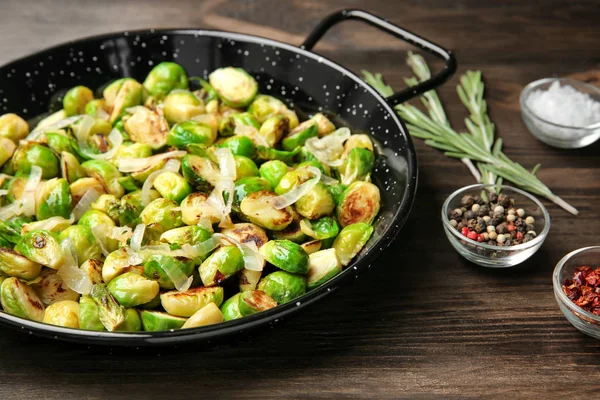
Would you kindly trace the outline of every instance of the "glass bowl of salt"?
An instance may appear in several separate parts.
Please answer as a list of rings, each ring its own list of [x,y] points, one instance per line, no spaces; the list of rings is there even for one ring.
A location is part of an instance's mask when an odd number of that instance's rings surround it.
[[[571,149],[585,147],[600,139],[600,88],[573,79],[563,78],[547,78],[532,82],[523,89],[520,96],[520,105],[524,122],[533,135],[541,141],[553,147]]]

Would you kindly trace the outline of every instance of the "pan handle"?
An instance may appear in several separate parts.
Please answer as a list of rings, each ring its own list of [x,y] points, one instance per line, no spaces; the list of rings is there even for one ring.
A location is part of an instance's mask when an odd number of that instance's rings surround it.
[[[364,22],[415,46],[444,60],[445,65],[443,69],[431,78],[416,85],[405,89],[385,99],[393,106],[399,104],[435,88],[441,85],[453,75],[457,67],[456,59],[450,50],[447,50],[432,42],[395,25],[385,20],[367,12],[355,9],[346,9],[333,13],[320,22],[308,36],[301,47],[310,51],[327,31],[332,27],[340,22],[350,19],[359,20]]]

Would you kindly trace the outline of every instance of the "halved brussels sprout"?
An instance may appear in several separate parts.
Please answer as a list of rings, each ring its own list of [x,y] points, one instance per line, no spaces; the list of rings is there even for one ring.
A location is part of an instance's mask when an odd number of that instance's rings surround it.
[[[277,306],[277,302],[264,292],[260,290],[241,292],[238,299],[238,305],[239,313],[243,316],[247,316],[276,307]]]
[[[115,278],[120,275],[131,270],[137,271],[143,273],[144,270],[142,266],[132,266],[129,262],[129,255],[127,248],[123,247],[109,253],[102,266],[102,279],[104,283],[108,283]]]
[[[106,104],[104,99],[95,99],[90,101],[86,104],[84,109],[84,113],[98,119],[107,119],[110,117],[108,113],[106,108]]]
[[[293,300],[306,292],[307,285],[306,278],[302,276],[283,271],[277,271],[268,275],[261,279],[258,285],[258,289],[264,292],[272,298],[279,304],[283,304]]]
[[[3,281],[0,287],[0,303],[4,311],[9,314],[35,321],[42,321],[44,313],[44,305],[32,288],[15,277],[9,277]]]
[[[188,90],[177,89],[172,91],[165,97],[163,105],[165,117],[170,124],[174,124],[191,120],[192,118],[205,112],[205,107],[204,102]]]
[[[347,186],[340,183],[332,185],[328,185],[327,188],[330,193],[333,197],[336,204],[338,206],[340,202],[343,194],[347,188]]]
[[[267,234],[263,229],[256,225],[251,223],[236,223],[230,228],[221,230],[221,233],[236,240],[241,243],[245,243],[254,242],[258,248],[262,247],[268,240]]]
[[[296,201],[295,206],[296,211],[305,218],[311,219],[317,219],[332,213],[336,206],[333,197],[322,182],[318,182],[316,186]]]
[[[240,210],[250,221],[264,228],[275,231],[285,229],[293,220],[292,208],[289,206],[282,209],[277,209],[270,203],[277,195],[269,191],[263,190],[248,194],[240,203]]]
[[[303,146],[308,139],[318,136],[318,128],[316,122],[309,120],[304,122],[299,125],[288,134],[281,142],[282,147],[284,150],[291,151],[295,149],[296,147]]]
[[[59,162],[58,158],[52,150],[45,145],[34,142],[27,142],[21,141],[20,144],[15,151],[11,161],[12,167],[12,171],[16,174],[29,175],[31,171],[31,166],[39,166],[42,170],[42,179],[50,179],[59,175]]]
[[[370,174],[374,166],[375,160],[373,152],[364,148],[353,148],[350,152],[343,165],[339,170],[341,183],[345,185],[350,185],[352,182],[365,180]]]
[[[218,323],[223,322],[224,318],[218,306],[214,303],[209,303],[191,316],[182,327],[182,329],[194,328],[197,327],[210,325]]]
[[[371,224],[374,220],[379,211],[380,205],[380,193],[378,187],[371,183],[367,182],[357,181],[350,185],[343,194],[337,207],[337,217],[340,223],[343,227],[360,222]]]
[[[59,234],[59,242],[66,239],[70,240],[77,255],[77,259],[80,264],[89,259],[100,259],[102,256],[102,251],[92,231],[89,227],[82,225],[75,225],[67,228]]]
[[[286,193],[295,187],[305,182],[313,177],[312,173],[308,169],[304,168],[298,168],[288,172],[280,178],[278,185],[274,189],[275,193],[279,195]]]
[[[321,250],[322,245],[322,241],[320,240],[315,240],[307,242],[301,244],[301,247],[305,250],[308,255],[310,255],[320,250]]]
[[[160,289],[158,282],[148,279],[143,276],[133,272],[127,272],[112,279],[107,285],[108,289],[115,298],[122,306],[129,307],[134,307],[152,301],[158,294]]]
[[[262,271],[249,270],[245,269],[240,273],[239,286],[240,292],[256,290],[259,281],[262,275]]]
[[[204,217],[208,218],[212,224],[220,220],[206,212],[205,211],[204,204],[208,198],[208,194],[197,192],[189,195],[182,201],[180,206],[181,210],[183,223],[190,225],[196,225]]]
[[[132,308],[125,309],[125,318],[123,322],[114,331],[123,332],[136,332],[142,330],[142,323],[140,315],[137,310]]]
[[[78,293],[70,289],[64,282],[60,275],[54,270],[48,268],[44,268],[38,278],[33,281],[31,285],[40,298],[43,304],[47,306],[54,303],[65,300],[77,301],[80,296]]]
[[[271,188],[276,188],[279,184],[281,180],[288,172],[288,166],[284,162],[277,160],[272,160],[264,163],[260,166],[259,171],[260,176],[269,182]]]
[[[8,191],[6,198],[7,202],[11,203],[22,198],[25,186],[28,180],[28,176],[16,176],[12,178],[7,178],[2,185],[2,188]]]
[[[59,154],[63,152],[74,153],[75,151],[72,145],[72,140],[63,129],[58,131],[46,132],[41,140],[51,149],[56,153]]]
[[[160,194],[164,198],[179,203],[187,196],[192,193],[192,189],[187,180],[177,173],[169,171],[165,171],[156,177],[154,183],[154,187]]]
[[[297,212],[292,208],[293,214],[293,220],[285,229],[278,231],[274,231],[270,232],[270,238],[278,240],[289,240],[294,242],[300,244],[307,240],[307,236],[302,231],[300,224],[301,218]]]
[[[103,262],[93,259],[87,259],[80,267],[80,268],[93,284],[98,284],[103,282],[102,276],[102,272]]]
[[[181,212],[178,208],[178,204],[171,200],[163,198],[159,198],[154,200],[144,208],[140,215],[142,223],[148,225],[156,223],[160,225],[163,232],[183,225]]]
[[[25,138],[29,133],[29,126],[27,122],[23,119],[17,115],[12,113],[8,113],[0,116],[0,137],[3,137],[9,139],[15,143],[17,143],[21,140]]]
[[[278,142],[287,134],[290,129],[290,122],[288,118],[282,115],[276,115],[265,120],[260,127],[259,134],[263,137],[270,147],[275,147]]]
[[[143,86],[151,96],[161,99],[174,89],[188,89],[188,78],[184,69],[178,64],[171,62],[161,62],[153,68],[147,76],[143,83]]]
[[[218,285],[231,276],[244,268],[244,261],[242,252],[235,246],[223,246],[218,249],[209,256],[198,268],[199,274],[204,286],[211,286]]]
[[[140,215],[144,208],[142,200],[141,190],[137,190],[126,195],[121,198],[119,222],[121,226],[128,226],[133,228],[141,222]],[[160,197],[156,190],[150,190],[150,200],[152,201]]]
[[[220,176],[220,171],[218,166],[208,158],[200,156],[187,154],[182,161],[182,171],[183,175],[189,182],[192,186],[201,191],[210,191],[212,186],[216,184]]]
[[[77,181],[77,180],[86,176],[85,172],[77,159],[72,153],[66,152],[61,152],[61,162],[60,166],[61,168],[61,176],[65,179],[70,183]]]
[[[159,149],[165,145],[168,132],[169,132],[169,126],[166,120],[161,114],[160,109],[151,110],[142,107],[135,110],[135,113],[128,118],[124,123],[124,128],[132,141],[147,144],[153,149]]]
[[[124,188],[118,183],[116,179],[122,176],[118,169],[110,162],[103,160],[90,160],[81,164],[81,166],[89,177],[95,178],[97,180],[105,187],[108,192],[119,198],[124,195]]]
[[[138,190],[139,188],[138,182],[133,177],[129,175],[130,176],[125,176],[121,177],[116,180],[123,188],[126,192],[130,192]]]
[[[0,136],[0,166],[4,165],[6,162],[10,160],[14,153],[17,147],[15,143],[9,139]]]
[[[318,134],[320,138],[336,130],[335,126],[326,116],[321,113],[316,113],[310,120],[316,122],[318,129]]]
[[[141,84],[132,78],[122,78],[115,81],[106,87],[103,92],[103,96],[107,107],[110,111],[110,116],[109,120],[112,125],[119,120],[126,112],[127,108],[133,107],[141,104],[143,99],[143,88]]]
[[[119,223],[121,201],[115,196],[111,194],[103,194],[98,197],[99,198],[90,205],[90,209],[101,211],[110,217],[115,223]]]
[[[15,277],[27,280],[31,280],[39,276],[42,268],[41,264],[33,261],[14,251],[7,248],[0,247],[0,272],[4,275]]]
[[[17,230],[13,228],[12,224],[7,223],[9,222],[0,221],[0,236],[11,244],[9,247],[12,247],[12,244],[17,244],[20,239],[21,235],[21,230]]]
[[[342,271],[342,265],[335,249],[331,248],[332,249],[321,250],[309,255],[309,269],[307,277],[307,287],[309,291],[323,284]]]
[[[344,144],[344,151],[342,155],[343,159],[347,157],[354,148],[362,148],[367,149],[373,152],[374,150],[373,144],[369,136],[365,134],[353,134],[348,138]]]
[[[36,192],[36,218],[39,220],[47,219],[55,216],[59,216],[68,219],[70,216],[72,209],[72,199],[69,184],[66,179],[60,178],[55,178],[45,182],[39,186]]]
[[[160,241],[166,243],[180,247],[184,244],[194,244],[203,242],[209,239],[213,235],[208,230],[196,225],[186,226],[169,230],[163,233],[160,237]]]
[[[259,174],[259,170],[255,163],[250,158],[243,156],[235,156],[234,154],[234,158],[236,167],[236,178],[241,179],[247,177],[257,177]]]
[[[222,311],[224,321],[227,321],[241,318],[242,316],[239,310],[238,304],[240,295],[242,293],[238,293],[225,301],[220,308],[221,313]]]
[[[318,240],[323,240],[333,238],[337,236],[339,232],[339,226],[335,218],[327,216],[319,219],[315,221],[309,221],[305,220],[301,221],[300,226],[302,230],[306,235]]]
[[[88,191],[92,189],[100,193],[108,193],[104,187],[97,179],[93,178],[84,177],[77,180],[71,183],[69,188],[71,193],[72,203],[74,207],[84,195]]]
[[[35,128],[36,129],[46,128],[47,127],[60,121],[66,118],[67,118],[66,112],[62,109],[49,115],[45,117],[40,121],[38,123]]]
[[[245,127],[250,127],[254,131],[258,131],[260,124],[253,118],[251,114],[244,112],[231,112],[223,115],[219,122],[218,130],[221,136],[232,136],[238,132],[238,129],[242,129]]]
[[[145,331],[165,331],[170,330],[181,329],[187,320],[187,319],[168,314],[168,313],[157,311],[144,310],[140,312],[144,332]]]
[[[17,232],[21,231],[23,226],[33,221],[31,217],[23,215],[19,215],[21,216],[15,216],[5,221],[4,222],[5,225]]]
[[[208,304],[212,302],[219,306],[223,303],[224,292],[222,287],[195,287],[184,292],[174,291],[166,292],[161,295],[161,303],[163,307],[169,314],[182,317],[189,317]]]
[[[280,269],[291,273],[306,274],[308,271],[308,255],[301,246],[288,240],[271,240],[260,248],[260,252],[266,261]]]
[[[115,331],[124,321],[126,316],[126,312],[124,307],[120,305],[110,292],[105,284],[97,284],[93,286],[90,294],[95,303],[98,308],[98,316],[101,322],[108,331]]]
[[[88,103],[94,99],[94,95],[91,89],[84,86],[77,86],[70,89],[65,95],[63,99],[63,108],[65,111],[67,116],[73,116],[77,115],[84,114],[85,108]]]
[[[172,127],[167,136],[166,143],[170,146],[176,147],[184,150],[188,144],[194,143],[209,146],[216,140],[216,134],[210,126],[204,123],[195,121],[187,121],[178,123]]]
[[[110,217],[101,211],[89,209],[79,220],[77,224],[88,227],[92,232],[98,244],[109,252],[115,251],[119,244],[117,240],[109,237],[107,235],[116,225]]]
[[[71,300],[63,300],[49,305],[45,310],[42,322],[49,324],[65,327],[74,328],[80,328],[79,317],[80,310],[78,302]]]
[[[350,262],[360,251],[365,245],[373,233],[373,228],[370,224],[359,222],[361,223],[355,223],[344,227],[335,240],[333,246],[342,265],[343,266],[347,266]]]
[[[283,102],[271,96],[265,95],[257,95],[252,104],[248,107],[248,111],[258,122],[262,124],[268,119],[278,115],[282,115],[289,119],[289,128],[292,129],[298,125],[298,118],[295,112],[291,110],[289,110]]]
[[[256,149],[257,153],[257,157],[262,160],[279,160],[289,164],[293,162],[294,158],[299,152],[301,148],[297,148],[290,152],[291,151],[278,150],[273,148],[262,146],[257,146]]]
[[[157,254],[152,254],[143,262],[144,275],[157,281],[161,288],[166,289],[174,289],[175,285],[172,280],[167,271],[178,271],[186,277],[189,277],[193,273],[195,266],[195,261],[184,257],[175,257],[168,255],[156,253]]]
[[[46,266],[53,269],[58,270],[62,265],[64,261],[61,251],[60,245],[57,239],[49,231],[33,231],[22,237],[15,247],[15,250],[32,261]]]
[[[235,183],[234,205],[239,205],[243,199],[251,193],[262,191],[270,191],[271,189],[270,185],[265,179],[257,177],[246,177],[244,178],[238,179]]]
[[[133,158],[146,158],[152,156],[152,148],[148,144],[136,142],[124,142],[118,149],[114,157],[111,161],[117,168],[119,165],[119,161],[124,159]]]
[[[237,135],[226,139],[216,144],[217,147],[225,148],[229,148],[234,156],[242,156],[250,158],[254,157],[256,151],[256,147],[254,143],[250,138],[246,136]]]
[[[106,329],[100,320],[99,315],[99,309],[95,301],[88,295],[83,295],[79,300],[79,329],[98,331],[105,331]]]
[[[258,91],[258,85],[254,78],[241,68],[226,67],[220,68],[212,72],[209,76],[209,81],[211,85],[217,93],[220,99],[229,106],[236,108],[242,108],[247,106],[252,102]]]

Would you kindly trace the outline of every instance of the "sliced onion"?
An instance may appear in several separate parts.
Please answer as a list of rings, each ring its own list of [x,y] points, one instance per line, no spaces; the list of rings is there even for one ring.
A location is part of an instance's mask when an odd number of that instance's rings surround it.
[[[171,159],[167,161],[165,165],[162,169],[164,171],[168,171],[176,173],[178,173],[181,166],[181,161],[176,159]]]
[[[9,192],[8,190],[4,189],[0,189],[0,196],[4,196],[8,194]]]
[[[231,149],[227,148],[218,148],[213,151],[217,159],[221,174],[222,177],[226,179],[235,180],[236,178],[236,166],[234,157]]]
[[[71,213],[70,219],[66,219],[60,216],[51,217],[42,221],[35,222],[35,230],[41,230],[52,231],[56,226],[66,224],[72,225],[75,221],[74,215]],[[31,224],[24,224],[22,228],[24,232],[28,231],[27,226]]]
[[[184,244],[180,249],[185,253],[185,257],[192,259],[206,255],[219,246],[221,240],[217,237],[212,236],[212,237],[205,241],[192,245],[188,244]]]
[[[13,217],[22,213],[23,203],[20,201],[16,201],[0,209],[0,220],[5,221]]]
[[[163,173],[168,171],[177,173],[181,165],[180,160],[172,159],[167,162],[163,168],[150,174],[143,184],[142,189],[142,201],[144,206],[146,206],[150,203],[151,199],[150,194],[152,189],[154,185],[154,182],[159,175]]]
[[[150,157],[140,158],[126,158],[119,161],[119,171],[122,172],[129,173],[144,170],[153,166],[165,159],[174,158],[180,158],[185,156],[188,152],[181,150],[158,154]]]
[[[85,149],[87,146],[87,140],[90,134],[91,129],[95,123],[95,119],[89,115],[85,115],[81,117],[81,122],[74,131],[75,136],[77,140],[78,144],[81,149]]]
[[[72,290],[81,294],[89,294],[92,288],[93,284],[91,280],[87,274],[79,268],[76,254],[74,250],[72,242],[68,237],[60,242],[61,252],[63,256],[64,263],[58,271],[58,275],[62,278],[63,282]]]
[[[120,242],[124,242],[128,239],[131,238],[133,233],[131,228],[127,226],[123,226],[125,227],[115,227],[106,235],[110,238],[116,240]]]
[[[262,271],[265,263],[263,258],[256,245],[253,241],[246,243],[241,243],[235,239],[225,234],[216,233],[212,236],[219,238],[222,242],[226,242],[235,245],[242,253],[244,258],[245,268],[246,269],[254,271]]]
[[[193,276],[187,277],[181,269],[175,265],[171,263],[166,263],[163,265],[161,265],[162,269],[163,269],[174,284],[176,289],[181,292],[187,291],[191,286],[193,280]]]
[[[134,252],[139,252],[140,250],[146,227],[146,225],[144,224],[138,224],[133,232],[133,234],[131,238],[130,247]]]
[[[35,197],[35,193],[38,186],[41,181],[43,172],[39,166],[32,166],[28,180],[24,188],[21,200],[22,204],[22,213],[26,215],[31,216],[35,215],[36,204]]]
[[[109,256],[107,255],[111,253],[107,250],[107,246],[106,239],[107,237],[104,231],[107,230],[107,226],[103,225],[96,225],[92,227],[91,228],[92,233],[99,245],[104,256]]]
[[[93,159],[98,159],[107,160],[113,158],[123,143],[123,137],[117,129],[113,129],[108,136],[108,140],[111,145],[111,149],[105,153],[95,154],[86,152],[83,147],[80,146],[82,151],[84,151],[85,155]]]
[[[90,208],[91,204],[97,200],[101,196],[100,192],[93,188],[87,190],[73,209],[73,215],[76,221],[80,219],[82,215],[86,213]]]
[[[315,176],[310,179],[280,196],[275,197],[270,201],[272,206],[278,209],[282,209],[294,203],[303,196],[312,190],[318,183],[322,176],[321,171],[317,168],[308,165],[307,169]]]
[[[102,120],[107,121],[110,119],[110,115],[104,108],[100,107],[96,109],[96,114],[95,118],[98,119]]]
[[[46,132],[62,129],[70,126],[81,120],[84,116],[79,115],[77,116],[69,117],[43,127],[36,127],[24,140],[34,140],[42,134]]]
[[[331,185],[335,185],[339,183],[339,181],[324,174],[322,174],[320,180],[323,184],[330,186]]]
[[[340,159],[344,149],[343,146],[344,142],[352,135],[348,128],[344,127],[338,129],[330,134],[321,138],[315,137],[308,139],[305,144],[306,149],[315,156],[319,162],[332,167],[338,167],[342,165],[344,160]]]
[[[216,183],[214,189],[209,196],[205,204],[212,208],[212,212],[220,218],[220,227],[230,227],[232,224],[230,217],[231,208],[233,203],[233,198],[235,187],[234,181],[236,177],[235,162],[231,149],[227,148],[215,149],[215,155],[218,161],[220,172],[220,177]],[[229,193],[227,203],[222,193],[226,191]]]
[[[127,263],[126,267],[130,265],[139,265],[143,263],[144,259],[140,254],[133,251],[129,248],[126,248],[126,249],[128,256]]]

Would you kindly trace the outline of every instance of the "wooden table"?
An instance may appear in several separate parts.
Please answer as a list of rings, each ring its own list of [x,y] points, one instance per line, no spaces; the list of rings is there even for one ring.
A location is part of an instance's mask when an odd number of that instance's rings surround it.
[[[461,73],[469,69],[481,69],[485,75],[490,113],[510,157],[526,166],[543,163],[539,176],[557,193],[580,210],[581,217],[574,217],[549,203],[553,229],[541,251],[517,269],[486,270],[462,260],[446,240],[438,216],[443,199],[454,189],[473,182],[464,166],[416,142],[421,172],[418,195],[411,217],[393,247],[356,283],[275,327],[214,348],[123,350],[85,347],[40,339],[3,329],[0,338],[0,399],[67,398],[319,398],[361,397],[366,398],[507,398],[598,397],[599,342],[576,331],[563,317],[554,300],[550,275],[556,263],[565,253],[582,246],[598,244],[600,177],[599,144],[575,151],[558,151],[537,141],[527,132],[519,113],[518,96],[523,85],[537,78],[589,71],[600,64],[598,27],[600,8],[595,1],[560,2],[525,0],[402,1],[214,1],[106,0],[55,1],[3,0],[1,4],[0,63],[64,41],[103,32],[150,27],[200,27],[246,32],[297,44],[328,12],[348,6],[366,8],[457,51]],[[405,46],[365,26],[351,22],[333,30],[316,50],[356,71],[365,68],[383,73],[395,88],[403,86]],[[439,91],[455,126],[460,127],[466,114],[455,95],[456,78]]]

